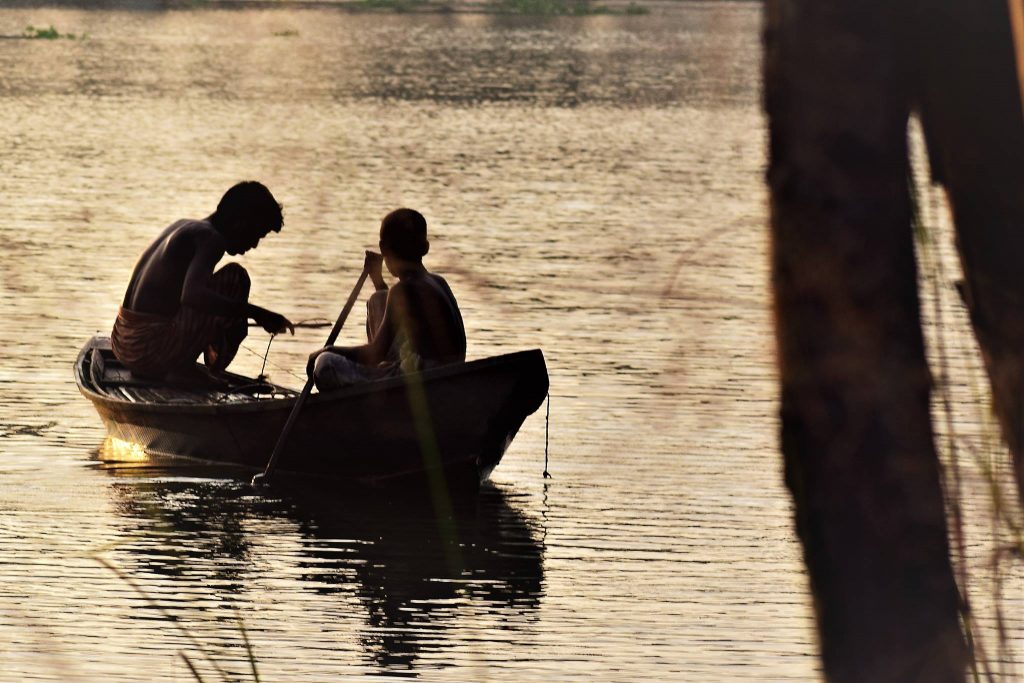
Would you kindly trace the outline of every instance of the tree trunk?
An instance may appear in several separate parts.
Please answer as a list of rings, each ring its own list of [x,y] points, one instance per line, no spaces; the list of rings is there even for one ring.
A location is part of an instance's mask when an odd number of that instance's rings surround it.
[[[787,484],[794,498],[796,522],[810,576],[825,674],[830,681],[919,682],[963,681],[966,656],[957,613],[958,596],[950,563],[945,516],[929,409],[930,383],[921,330],[909,202],[906,131],[910,102],[897,27],[903,25],[889,1],[765,0],[765,106],[769,117],[772,262],[782,403],[782,446]]]
[[[992,387],[995,412],[1012,454],[1020,501],[1024,504],[1024,122],[1009,9],[1006,1],[946,0],[926,6],[916,22],[920,80],[920,108],[934,178],[945,185],[952,205],[961,262],[965,277],[965,297]]]

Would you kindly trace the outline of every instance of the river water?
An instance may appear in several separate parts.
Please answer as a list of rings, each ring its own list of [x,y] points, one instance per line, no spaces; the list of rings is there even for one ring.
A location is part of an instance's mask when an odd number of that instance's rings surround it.
[[[393,675],[438,680],[814,680],[819,676],[811,610],[779,459],[766,252],[765,125],[759,104],[759,4],[705,2],[662,7],[645,16],[534,18],[475,15],[350,14],[328,8],[148,11],[0,8],[0,311],[0,680],[193,681],[185,657],[205,680],[252,680],[247,639],[262,681],[337,680]],[[471,359],[534,346],[543,348],[551,377],[550,423],[542,410],[529,419],[479,499],[459,506],[453,547],[421,507],[372,497],[251,490],[247,473],[150,459],[108,443],[94,409],[75,389],[70,364],[89,335],[108,331],[135,259],[152,235],[176,218],[206,216],[229,184],[250,177],[265,182],[285,206],[285,228],[241,260],[254,276],[253,300],[298,320],[335,319],[387,210],[416,207],[428,217],[433,245],[426,265],[447,277],[464,309]],[[325,329],[305,329],[271,344],[266,369],[275,381],[301,387],[305,354],[321,345]],[[268,339],[254,331],[234,367],[258,374]],[[75,39],[19,39],[28,25],[77,34]],[[355,344],[362,326],[357,308],[341,339]],[[1014,584],[1009,577],[1010,622],[1024,600]],[[553,479],[542,479],[547,436]]]

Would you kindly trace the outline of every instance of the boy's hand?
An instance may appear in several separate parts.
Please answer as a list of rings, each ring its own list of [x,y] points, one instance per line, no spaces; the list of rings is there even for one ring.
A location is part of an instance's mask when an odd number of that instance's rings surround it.
[[[387,286],[383,279],[382,273],[383,261],[381,254],[367,250],[364,261],[364,268],[368,274],[376,289],[385,289]]]
[[[287,331],[294,335],[294,325],[286,318],[282,315],[268,310],[257,318],[256,321],[265,331],[271,334],[278,334]]]

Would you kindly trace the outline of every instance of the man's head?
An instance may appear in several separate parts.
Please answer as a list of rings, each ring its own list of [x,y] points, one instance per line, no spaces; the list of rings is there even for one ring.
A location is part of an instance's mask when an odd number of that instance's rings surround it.
[[[243,181],[233,186],[223,195],[211,220],[228,240],[227,250],[231,255],[243,253],[256,246],[262,238],[271,232],[279,232],[283,224],[282,207],[264,185],[256,181]]]
[[[427,224],[425,218],[417,211],[406,208],[400,208],[388,214],[382,221],[380,232],[380,248],[385,259],[397,257],[403,261],[414,263],[419,263],[429,250],[429,242],[427,238]]]

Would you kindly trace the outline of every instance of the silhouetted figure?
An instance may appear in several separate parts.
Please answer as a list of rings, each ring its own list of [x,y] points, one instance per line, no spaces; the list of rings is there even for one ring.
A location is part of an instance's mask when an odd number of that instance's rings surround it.
[[[392,212],[383,219],[380,231],[380,256],[368,251],[365,266],[377,290],[367,302],[367,344],[354,347],[327,346],[310,355],[306,372],[312,372],[319,390],[324,391],[363,381],[415,371],[466,360],[466,335],[460,310],[451,289],[442,277],[427,270],[421,261],[429,249],[426,220],[420,213],[403,207]],[[389,290],[382,278],[382,262],[399,281]]]
[[[155,378],[195,375],[194,362],[201,352],[208,369],[219,372],[227,367],[247,333],[248,319],[253,320],[271,334],[295,330],[290,321],[281,315],[248,302],[250,280],[247,271],[238,263],[231,263],[214,272],[215,267],[225,253],[236,256],[256,247],[267,234],[280,231],[283,221],[281,207],[266,187],[254,180],[235,184],[226,192],[212,215],[202,220],[182,219],[168,226],[143,253],[134,270],[111,334],[113,352],[118,359],[136,375]]]

